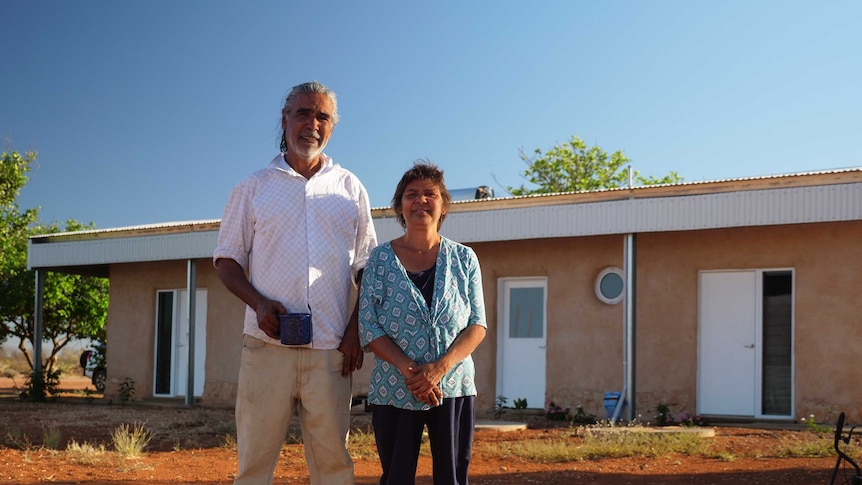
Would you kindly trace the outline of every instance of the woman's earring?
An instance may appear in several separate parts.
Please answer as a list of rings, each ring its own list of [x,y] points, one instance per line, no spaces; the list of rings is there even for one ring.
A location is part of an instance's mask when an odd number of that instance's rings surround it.
[[[281,139],[280,148],[280,149],[282,153],[287,152],[287,145],[285,136],[284,131]]]

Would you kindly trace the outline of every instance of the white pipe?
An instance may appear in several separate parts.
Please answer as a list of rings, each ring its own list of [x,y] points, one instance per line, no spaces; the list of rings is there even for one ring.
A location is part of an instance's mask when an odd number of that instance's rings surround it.
[[[624,299],[625,321],[625,354],[624,358],[625,366],[624,388],[625,394],[620,398],[628,401],[627,418],[630,422],[635,417],[636,375],[636,281],[636,270],[635,266],[636,256],[636,234],[626,234],[625,288],[626,294]]]

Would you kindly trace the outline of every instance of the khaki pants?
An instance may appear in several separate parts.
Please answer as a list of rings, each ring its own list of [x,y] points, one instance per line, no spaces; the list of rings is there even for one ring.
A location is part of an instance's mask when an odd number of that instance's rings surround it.
[[[353,461],[346,449],[350,424],[351,378],[344,378],[341,374],[343,355],[337,350],[317,350],[306,348],[291,348],[267,344],[260,340],[246,335],[244,339],[239,376],[236,412],[239,471],[234,484],[273,484],[273,475],[294,409],[298,411],[311,485],[354,484]]]

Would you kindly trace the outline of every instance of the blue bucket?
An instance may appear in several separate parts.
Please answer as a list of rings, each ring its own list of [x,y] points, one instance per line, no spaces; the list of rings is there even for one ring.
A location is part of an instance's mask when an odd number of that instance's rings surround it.
[[[621,398],[621,392],[606,392],[604,398],[604,406],[606,413],[606,419],[612,419],[615,409],[618,403]],[[625,400],[617,417],[618,419],[625,417],[626,404]]]

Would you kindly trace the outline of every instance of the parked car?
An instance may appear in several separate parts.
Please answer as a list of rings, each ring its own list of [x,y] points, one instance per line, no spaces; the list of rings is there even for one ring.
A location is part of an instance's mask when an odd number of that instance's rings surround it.
[[[105,348],[104,344],[96,344],[93,348],[85,350],[81,355],[80,360],[80,364],[83,370],[83,375],[90,377],[93,384],[98,392],[104,392],[106,384],[107,375],[105,361]]]

